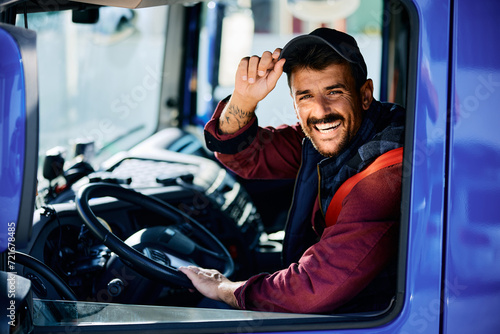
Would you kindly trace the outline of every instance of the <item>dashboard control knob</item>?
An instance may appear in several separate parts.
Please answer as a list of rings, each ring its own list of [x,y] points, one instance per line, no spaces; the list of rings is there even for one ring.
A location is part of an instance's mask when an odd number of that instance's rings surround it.
[[[124,287],[124,285],[121,279],[117,278],[115,278],[108,283],[107,288],[108,292],[112,297],[116,297],[120,295],[123,291]]]

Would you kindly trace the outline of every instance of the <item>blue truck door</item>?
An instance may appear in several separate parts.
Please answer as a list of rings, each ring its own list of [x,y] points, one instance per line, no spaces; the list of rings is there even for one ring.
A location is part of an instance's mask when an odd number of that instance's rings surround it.
[[[449,110],[450,125],[449,147],[448,206],[445,272],[443,284],[443,300],[444,306],[443,333],[500,333],[500,319],[497,314],[500,309],[500,114],[500,67],[499,22],[500,2],[493,0],[487,1],[455,0],[454,5],[454,15]]]

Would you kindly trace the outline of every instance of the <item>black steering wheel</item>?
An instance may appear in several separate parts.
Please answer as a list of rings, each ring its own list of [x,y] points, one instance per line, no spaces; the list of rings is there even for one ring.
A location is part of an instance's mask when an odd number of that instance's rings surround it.
[[[172,283],[182,286],[192,288],[193,286],[190,280],[171,263],[180,258],[181,262],[211,268],[215,263],[220,264],[218,270],[226,276],[230,276],[234,269],[234,263],[228,251],[214,235],[199,223],[189,216],[171,205],[160,200],[120,186],[102,183],[90,183],[80,188],[75,198],[77,210],[89,230],[113,252],[121,258],[125,264],[146,277],[167,285]],[[89,205],[90,198],[108,197],[108,196],[131,203],[160,215],[175,224],[160,230],[156,227],[150,228],[150,232],[140,234],[158,236],[158,242],[163,242],[159,239],[167,240],[166,243],[170,243],[169,248],[175,253],[175,257],[167,250],[162,250],[162,260],[158,261],[158,256],[152,256],[148,249],[143,249],[143,252],[136,250],[115,235],[99,221]],[[179,253],[173,248],[184,248]],[[185,226],[182,228],[175,228],[181,224]],[[186,223],[189,230],[186,235]],[[174,258],[174,261],[169,261],[169,258]],[[147,241],[151,244],[151,238]]]

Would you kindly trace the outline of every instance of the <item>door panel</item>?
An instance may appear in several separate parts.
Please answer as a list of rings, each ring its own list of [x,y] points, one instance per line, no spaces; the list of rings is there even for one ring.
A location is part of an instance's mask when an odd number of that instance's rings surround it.
[[[450,141],[449,192],[449,205],[447,231],[446,275],[444,282],[444,300],[446,307],[444,318],[445,333],[497,333],[500,326],[498,311],[500,307],[500,134],[498,127],[500,123],[500,114],[498,110],[500,99],[500,69],[498,37],[498,14],[500,7],[499,1],[480,1],[461,0],[455,2],[454,14],[453,55],[450,107],[451,112],[450,119],[451,132]]]

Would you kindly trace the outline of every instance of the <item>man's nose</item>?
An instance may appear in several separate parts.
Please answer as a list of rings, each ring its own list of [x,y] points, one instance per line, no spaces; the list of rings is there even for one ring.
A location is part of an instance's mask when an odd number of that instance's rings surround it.
[[[331,107],[330,102],[326,97],[322,96],[318,96],[316,99],[316,109],[318,116],[329,114],[330,114],[332,110]]]

